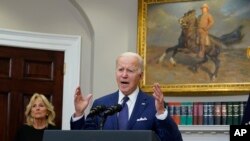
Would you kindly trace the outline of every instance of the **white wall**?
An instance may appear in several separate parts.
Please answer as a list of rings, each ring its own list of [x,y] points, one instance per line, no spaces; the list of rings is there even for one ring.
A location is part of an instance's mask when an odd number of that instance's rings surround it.
[[[77,0],[86,13],[93,27],[95,33],[94,40],[95,38],[94,57],[94,67],[93,90],[94,96],[95,98],[111,92],[117,90],[115,79],[115,72],[114,74],[115,66],[115,60],[118,55],[123,52],[128,51],[136,51],[137,31],[137,0]]]

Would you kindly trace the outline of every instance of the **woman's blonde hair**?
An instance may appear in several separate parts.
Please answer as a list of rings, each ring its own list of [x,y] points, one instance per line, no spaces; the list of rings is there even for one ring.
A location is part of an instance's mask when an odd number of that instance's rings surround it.
[[[26,107],[25,113],[26,119],[27,124],[31,126],[33,125],[33,120],[34,120],[32,116],[31,115],[31,109],[36,99],[40,98],[43,102],[44,103],[46,108],[47,108],[48,113],[47,114],[47,123],[53,125],[55,125],[54,121],[55,117],[55,114],[54,107],[49,101],[43,94],[35,93],[34,93],[32,97],[31,97],[29,102],[27,106]]]

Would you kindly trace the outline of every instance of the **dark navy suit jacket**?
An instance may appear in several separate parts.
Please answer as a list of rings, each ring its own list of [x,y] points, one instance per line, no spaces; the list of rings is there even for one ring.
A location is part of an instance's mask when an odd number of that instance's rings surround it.
[[[248,99],[244,113],[241,124],[244,125],[247,123],[248,124],[250,124],[250,94],[248,98]]]
[[[128,130],[151,130],[155,132],[159,137],[162,141],[182,141],[182,137],[177,125],[175,123],[169,114],[165,120],[158,120],[155,115],[156,115],[155,100],[152,96],[144,93],[145,92],[140,91],[137,98],[133,111],[129,120],[128,126]],[[72,122],[72,119],[71,122],[71,129],[80,129],[95,130],[99,129],[100,118],[97,116],[93,118],[89,117],[85,118],[84,117],[79,120]],[[92,107],[99,105],[111,106],[117,104],[118,102],[118,91],[115,91],[117,92],[105,96],[95,100]],[[116,115],[108,116],[104,125],[103,126],[103,130],[118,130],[118,128],[117,115],[115,114]]]

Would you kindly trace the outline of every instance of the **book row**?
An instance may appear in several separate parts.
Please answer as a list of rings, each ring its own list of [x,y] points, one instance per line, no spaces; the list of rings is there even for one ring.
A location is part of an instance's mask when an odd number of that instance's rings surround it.
[[[236,101],[232,102],[169,102],[167,103],[168,111],[171,116],[176,123],[176,124],[181,125],[238,125],[242,122],[241,121],[244,111],[246,105],[246,101]]]

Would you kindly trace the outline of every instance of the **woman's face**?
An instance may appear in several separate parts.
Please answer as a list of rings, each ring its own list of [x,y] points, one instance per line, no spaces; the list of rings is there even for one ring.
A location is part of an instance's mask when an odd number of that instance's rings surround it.
[[[46,121],[47,112],[48,112],[47,108],[41,98],[36,98],[34,102],[31,109],[31,116],[35,119],[45,119]]]

